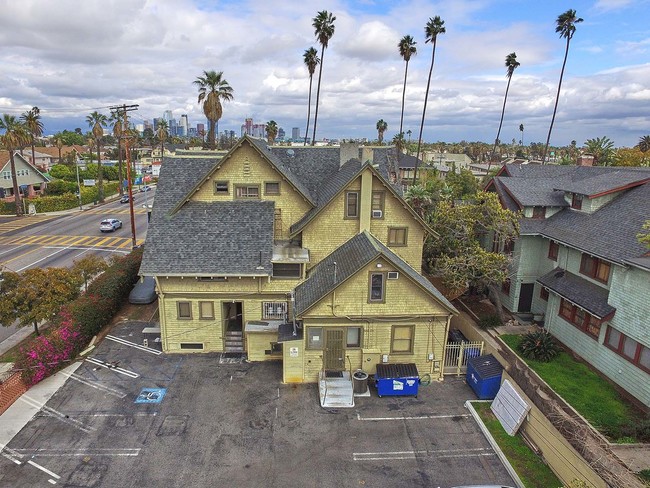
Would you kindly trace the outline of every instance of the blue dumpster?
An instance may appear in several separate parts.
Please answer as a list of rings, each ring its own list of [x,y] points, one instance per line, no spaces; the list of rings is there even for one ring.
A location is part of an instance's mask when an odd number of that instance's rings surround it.
[[[494,399],[500,387],[503,368],[493,355],[491,354],[473,358],[467,361],[467,366],[466,381],[474,391],[478,398],[483,400],[488,399]]]
[[[419,384],[419,375],[415,363],[407,363],[405,364],[378,364],[376,368],[375,380],[377,389],[378,396],[417,396]]]

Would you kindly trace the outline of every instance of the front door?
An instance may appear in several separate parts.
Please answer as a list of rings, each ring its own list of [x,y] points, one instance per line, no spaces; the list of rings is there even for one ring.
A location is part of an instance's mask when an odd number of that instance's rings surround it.
[[[523,284],[522,282],[520,289],[520,294],[518,308],[518,312],[526,313],[531,311],[532,299],[533,297],[534,283]]]
[[[325,336],[324,369],[327,370],[343,371],[345,368],[344,332],[342,329],[325,329]]]

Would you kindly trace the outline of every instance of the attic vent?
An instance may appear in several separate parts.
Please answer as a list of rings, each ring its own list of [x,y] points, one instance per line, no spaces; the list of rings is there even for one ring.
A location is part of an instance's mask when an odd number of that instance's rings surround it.
[[[387,275],[387,279],[391,279],[394,280],[399,278],[399,272],[394,271],[392,272],[388,272]]]
[[[243,174],[246,178],[247,177],[251,175],[251,164],[248,160],[244,162],[243,167]]]

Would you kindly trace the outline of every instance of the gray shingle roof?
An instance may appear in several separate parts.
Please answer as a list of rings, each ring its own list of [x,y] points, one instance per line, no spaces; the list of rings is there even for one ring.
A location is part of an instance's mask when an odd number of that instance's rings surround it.
[[[389,261],[439,301],[446,308],[453,313],[458,313],[454,306],[425,278],[417,272],[398,256],[367,232],[362,232],[351,239],[330,254],[311,270],[309,278],[299,285],[295,291],[295,298],[296,314],[299,316],[377,257],[382,256]]]
[[[339,170],[340,162],[339,147],[318,147],[300,146],[282,147],[272,146],[269,151],[286,167],[302,181],[309,190],[312,195],[317,195],[322,182]]]
[[[638,241],[636,237],[643,224],[650,216],[650,182],[638,187],[628,190],[608,204],[591,214],[566,209],[545,220],[543,228],[539,230],[540,234],[579,249],[614,262],[622,263],[626,260],[643,256],[647,250]]]
[[[399,158],[399,168],[414,168],[416,160],[418,160],[418,169],[419,168],[431,166],[424,163],[420,158],[419,161],[415,156],[408,154],[402,154]]]
[[[641,171],[637,171],[616,170],[609,172],[596,175],[577,181],[561,181],[556,188],[563,191],[582,194],[590,196],[617,190],[634,184],[641,184],[650,179],[650,172],[647,174]]]
[[[607,303],[608,295],[607,290],[578,276],[560,268],[556,268],[538,279],[537,281],[551,290],[600,319],[604,318],[617,310]]]
[[[271,260],[273,249],[273,227],[274,203],[270,201],[192,202],[187,203],[171,216],[158,214],[150,223],[145,244],[145,250],[140,271],[141,275],[182,275],[205,276],[242,275],[271,275]]]
[[[494,180],[498,180],[510,196],[523,206],[539,206],[562,207],[569,205],[564,199],[564,192],[554,190],[558,183],[558,178],[517,178],[499,177]]]

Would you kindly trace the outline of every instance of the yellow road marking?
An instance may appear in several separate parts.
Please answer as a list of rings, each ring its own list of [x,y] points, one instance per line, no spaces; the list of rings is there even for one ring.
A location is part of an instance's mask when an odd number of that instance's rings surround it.
[[[127,249],[131,246],[132,240],[131,238],[112,236],[101,237],[97,236],[77,236],[55,235],[37,235],[33,236],[14,236],[8,237],[0,236],[0,245],[17,245],[36,246],[37,249],[42,247],[51,246],[76,246],[93,248],[98,247],[103,247],[117,249]],[[137,245],[143,244],[144,239],[137,239]]]

